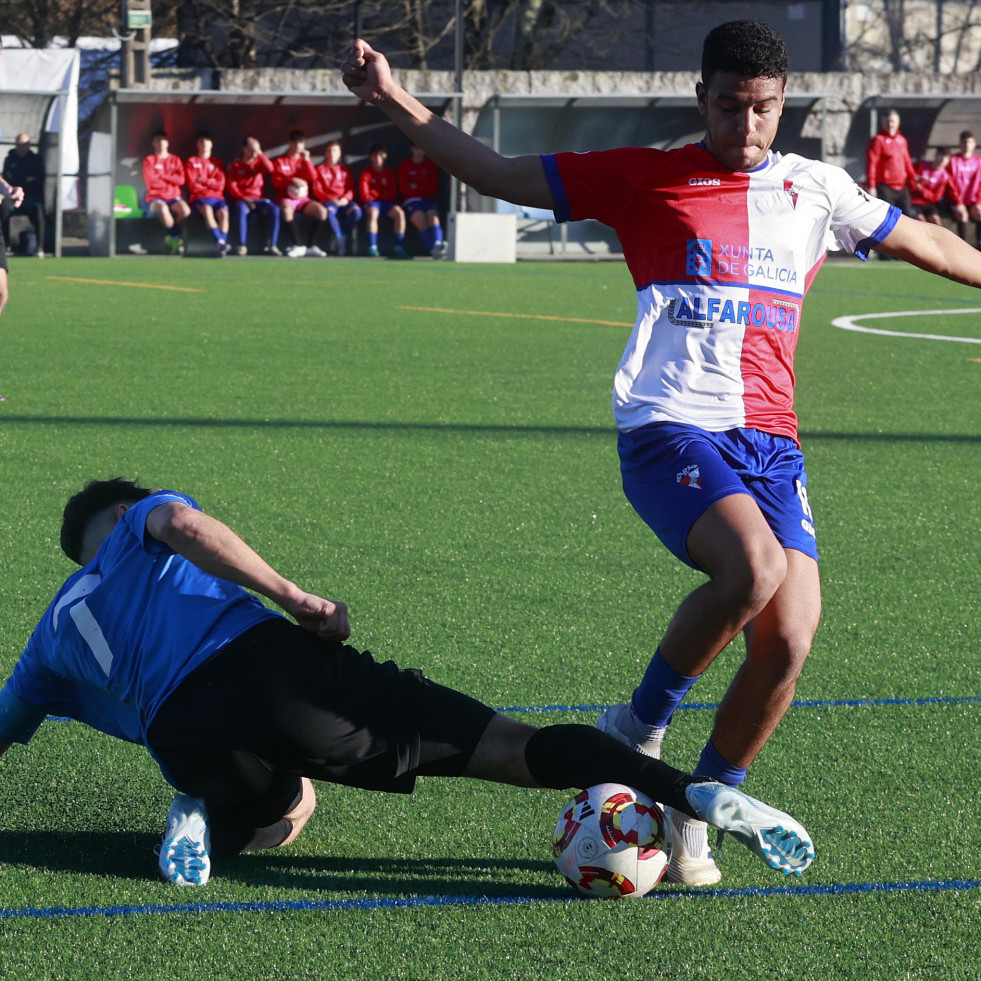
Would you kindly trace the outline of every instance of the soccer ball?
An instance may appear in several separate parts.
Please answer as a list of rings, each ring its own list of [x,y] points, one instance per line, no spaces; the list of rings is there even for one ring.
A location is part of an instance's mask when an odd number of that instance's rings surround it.
[[[659,806],[647,796],[624,785],[607,783],[587,788],[563,807],[555,827],[553,846],[554,859],[559,871],[576,891],[594,897],[642,897],[663,878],[668,859],[665,838],[665,818]]]

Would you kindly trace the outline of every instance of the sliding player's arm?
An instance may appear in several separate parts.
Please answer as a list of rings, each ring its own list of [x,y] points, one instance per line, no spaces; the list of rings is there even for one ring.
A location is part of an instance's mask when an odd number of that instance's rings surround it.
[[[525,206],[554,209],[554,201],[540,158],[536,155],[504,157],[434,114],[394,81],[387,59],[360,38],[355,43],[342,68],[342,77],[345,85],[362,100],[378,107],[435,163],[482,194]]]
[[[276,571],[223,522],[175,500],[154,507],[147,516],[146,529],[151,536],[163,542],[207,573],[255,591],[275,602],[307,630],[328,641],[343,641],[351,634],[346,605],[304,591]]]

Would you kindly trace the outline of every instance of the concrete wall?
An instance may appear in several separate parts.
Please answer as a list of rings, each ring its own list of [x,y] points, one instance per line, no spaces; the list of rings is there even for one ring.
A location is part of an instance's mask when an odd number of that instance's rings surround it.
[[[890,73],[885,71],[836,73],[804,72],[789,75],[788,93],[826,93],[823,103],[827,161],[845,167],[857,177],[864,168],[854,151],[856,119],[878,96],[977,95],[981,100],[981,74]],[[690,94],[694,103],[696,72],[620,72],[544,71],[522,72],[464,72],[462,128],[472,133],[480,111],[494,95],[561,96],[631,94]],[[342,93],[339,71],[277,69],[247,70],[226,69],[208,72],[176,70],[154,78],[154,89],[205,89],[210,85],[228,91]],[[394,73],[399,83],[412,92],[452,93],[456,88],[452,71],[400,71]],[[821,137],[822,115],[815,109],[806,123],[802,136]],[[859,121],[859,134],[868,139],[862,129],[864,122]],[[981,110],[976,127],[981,131]]]

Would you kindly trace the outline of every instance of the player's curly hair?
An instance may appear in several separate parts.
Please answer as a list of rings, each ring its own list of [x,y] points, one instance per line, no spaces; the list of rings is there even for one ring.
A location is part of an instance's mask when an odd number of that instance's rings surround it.
[[[60,545],[65,554],[76,564],[82,565],[80,557],[85,530],[94,516],[116,503],[141,501],[153,492],[121,477],[120,477],[110,479],[90,481],[83,490],[71,497],[65,506],[60,537]]]
[[[707,85],[716,72],[732,73],[742,78],[779,78],[785,81],[789,68],[789,52],[783,37],[774,29],[761,21],[751,20],[737,20],[721,24],[708,33],[704,41],[701,72],[703,84]]]

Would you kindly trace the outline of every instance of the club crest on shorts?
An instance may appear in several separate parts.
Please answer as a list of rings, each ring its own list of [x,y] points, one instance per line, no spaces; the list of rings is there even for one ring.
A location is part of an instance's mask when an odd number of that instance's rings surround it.
[[[702,489],[700,470],[698,464],[692,464],[682,470],[676,477],[677,482],[682,486],[698,489]]]

